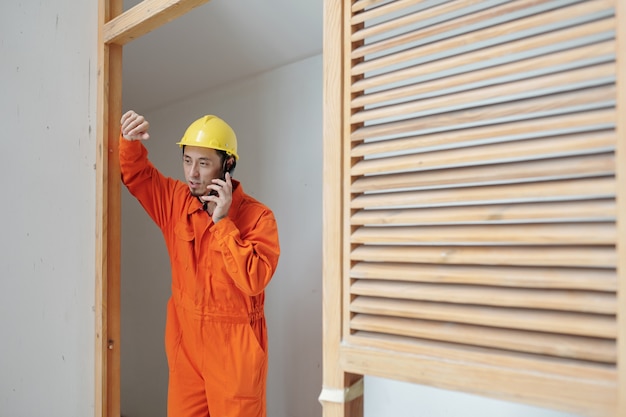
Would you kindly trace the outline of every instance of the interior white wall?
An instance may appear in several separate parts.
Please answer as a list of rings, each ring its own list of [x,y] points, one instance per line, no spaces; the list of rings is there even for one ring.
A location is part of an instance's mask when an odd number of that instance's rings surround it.
[[[379,417],[383,416],[404,417],[578,417],[577,415],[518,403],[514,403],[465,393],[418,385],[375,377],[365,377],[364,417]]]
[[[0,123],[2,134],[0,141],[0,177],[2,228],[0,235],[0,416],[15,417],[50,416],[82,417],[94,415],[94,388],[95,212],[96,72],[97,2],[26,1],[14,0],[0,2]]]

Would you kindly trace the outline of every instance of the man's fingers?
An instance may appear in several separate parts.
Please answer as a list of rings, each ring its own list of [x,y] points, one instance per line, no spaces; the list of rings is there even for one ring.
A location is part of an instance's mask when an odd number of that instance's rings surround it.
[[[149,128],[149,124],[144,117],[131,110],[123,115],[121,119],[121,127],[123,135],[130,139],[140,139],[145,140],[149,139],[149,135],[147,132]]]

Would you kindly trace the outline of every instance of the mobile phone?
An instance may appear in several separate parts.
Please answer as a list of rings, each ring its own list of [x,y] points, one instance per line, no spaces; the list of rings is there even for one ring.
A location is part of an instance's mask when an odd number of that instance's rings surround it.
[[[225,179],[226,167],[226,161],[223,162],[222,171],[222,176],[219,178],[224,181],[227,179]],[[218,192],[215,190],[211,190],[208,195],[211,196],[218,196]]]

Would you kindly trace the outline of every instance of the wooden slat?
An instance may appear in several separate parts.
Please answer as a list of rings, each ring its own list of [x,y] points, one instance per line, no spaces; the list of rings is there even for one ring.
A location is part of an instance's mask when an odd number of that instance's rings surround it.
[[[410,119],[372,125],[356,128],[351,135],[352,141],[360,141],[366,138],[372,140],[378,137],[388,138],[404,135],[414,135],[418,132],[429,133],[438,131],[453,130],[512,121],[519,121],[542,117],[608,108],[613,106],[616,87],[609,85],[600,87],[559,94],[515,102],[456,111],[439,112],[435,111],[425,112]]]
[[[357,330],[443,341],[467,345],[485,346],[486,347],[568,358],[587,361],[615,363],[617,354],[614,340],[563,335],[545,334],[525,331],[489,328],[487,327],[391,317],[376,316],[357,314],[351,320],[352,329]]]
[[[517,369],[547,375],[561,379],[581,378],[605,382],[614,385],[616,381],[615,365],[598,362],[580,361],[559,357],[550,357],[519,352],[507,351],[476,346],[463,346],[459,344],[387,334],[383,334],[364,331],[355,331],[346,341],[346,345],[355,346],[387,352],[395,352],[401,354],[410,354],[419,357],[438,357],[454,363],[464,362],[511,369]]]
[[[366,6],[360,2],[356,2],[352,7],[353,14],[350,20],[350,25],[357,25],[369,20],[386,15],[398,12],[409,7],[423,3],[423,0],[398,0],[389,2],[386,4],[376,7],[372,7],[368,10],[357,14],[356,12],[363,10]],[[370,7],[377,2],[370,1]],[[422,10],[421,14],[428,11]]]
[[[438,77],[434,74],[427,74],[425,80],[414,80],[411,84],[370,93],[359,95],[352,100],[351,107],[358,108],[374,104],[379,105],[386,102],[405,100],[410,97],[414,99],[435,95],[442,95],[452,92],[469,90],[480,87],[499,85],[514,81],[565,71],[595,64],[599,64],[614,61],[614,50],[615,46],[612,40],[591,45],[533,58],[521,60],[493,67],[452,76],[443,76]]]
[[[425,172],[423,171],[406,172],[395,174],[360,176],[352,183],[351,193],[359,193],[386,190],[392,191],[410,188],[442,188],[452,186],[488,185],[497,184],[559,180],[598,177],[613,175],[615,159],[612,153],[598,155],[569,158],[547,159],[547,160],[468,167],[440,169]]]
[[[529,99],[553,94],[579,90],[585,88],[596,87],[613,83],[614,63],[607,63],[556,74],[489,87],[429,98],[418,99],[406,102],[374,108],[353,113],[351,123],[368,122],[392,117],[399,118],[417,113],[437,109],[448,111],[510,102],[518,100]]]
[[[486,225],[423,226],[385,227],[360,227],[353,231],[351,238],[352,244],[373,244],[460,245],[614,245],[616,241],[616,232],[614,223],[566,223],[564,224],[530,224]]]
[[[428,283],[400,281],[370,280],[356,280],[351,286],[351,294],[358,295],[396,299],[426,301],[460,304],[469,304],[491,306],[529,308],[551,310],[559,310],[585,313],[606,314],[616,314],[617,310],[616,295],[612,293],[573,290],[537,289],[473,285]]]
[[[123,45],[185,14],[191,10],[209,1],[207,0],[143,0],[138,4],[105,24],[104,27],[103,39],[105,43],[111,43]]]
[[[615,122],[615,113],[613,109],[601,109],[587,112],[560,115],[538,119],[525,120],[493,125],[464,129],[462,137],[456,130],[425,134],[381,141],[370,141],[355,145],[352,149],[352,156],[356,157],[370,155],[389,154],[406,151],[417,152],[426,152],[443,149],[451,149],[476,145],[570,134],[608,129],[613,129]]]
[[[576,46],[581,47],[613,39],[612,31],[615,25],[615,19],[605,19],[529,38],[524,38],[519,40],[474,51],[468,51],[446,58],[430,59],[425,55],[420,55],[421,60],[420,64],[398,69],[396,64],[401,62],[397,56],[387,57],[381,64],[380,60],[359,64],[352,69],[355,76],[375,69],[374,64],[394,65],[390,71],[383,73],[372,74],[351,84],[351,89],[354,93],[410,81],[415,82],[419,81],[421,77],[429,77],[425,79],[439,78],[447,74],[448,76],[497,66],[504,63],[501,57],[505,57],[510,63],[535,57],[545,57],[550,49],[556,52],[574,48]],[[432,53],[436,52],[433,46]]]
[[[616,317],[609,315],[597,315],[567,312],[538,310],[517,308],[500,308],[496,307],[450,304],[357,296],[350,305],[350,311],[355,313],[419,319],[458,323],[475,324],[492,327],[554,333],[613,339],[617,337]]]
[[[440,342],[432,342],[394,336],[375,335],[376,338],[354,337],[342,345],[340,366],[350,371],[466,392],[516,402],[524,402],[544,407],[555,408],[587,416],[617,416],[614,411],[616,382],[614,367],[595,363],[574,363],[570,360],[554,358],[545,361],[541,356],[487,349],[461,347]],[[571,369],[570,376],[561,376]],[[485,359],[481,363],[474,359]]]
[[[515,162],[605,152],[614,150],[615,138],[615,131],[602,131],[550,137],[544,137],[540,139],[508,142],[456,149],[404,155],[382,158],[371,158],[357,162],[352,168],[351,175],[369,175],[387,172],[416,171],[476,165]],[[607,164],[606,169],[613,169],[613,165]],[[499,170],[495,167],[491,168],[495,171]]]
[[[352,75],[358,75],[407,62],[419,58],[422,63],[440,57],[444,50],[449,57],[452,53],[456,56],[487,47],[510,43],[517,40],[531,41],[532,37],[541,38],[542,45],[552,43],[549,37],[542,35],[572,26],[563,23],[570,19],[577,19],[589,21],[594,21],[601,17],[605,17],[607,22],[612,21],[612,0],[599,0],[591,2],[586,2],[544,13],[533,14],[532,10],[528,10],[529,16],[464,34],[463,35],[416,47],[357,64],[352,67]],[[374,35],[375,29],[379,29],[377,26],[353,33],[353,42]],[[576,26],[580,32],[576,39],[589,32],[580,24]],[[513,49],[508,51],[506,55],[514,53]],[[394,21],[391,27],[398,22]],[[429,59],[430,54],[434,57]]]
[[[615,184],[613,178],[609,177],[576,180],[550,181],[537,183],[501,185],[447,189],[368,194],[363,194],[354,198],[351,205],[353,209],[366,208],[375,208],[428,207],[509,203],[516,202],[523,203],[527,202],[568,201],[612,198],[615,194]]]
[[[369,279],[376,280],[399,281],[451,284],[466,284],[500,286],[520,288],[537,288],[543,290],[560,289],[602,291],[613,293],[617,290],[617,275],[615,270],[611,269],[555,268],[539,267],[476,266],[466,265],[403,263],[391,262],[356,262],[351,269],[350,277],[361,281]]]
[[[501,204],[481,206],[470,206],[414,209],[362,210],[355,212],[351,217],[351,224],[355,226],[362,225],[431,225],[476,224],[521,223],[535,223],[548,222],[552,223],[567,222],[590,222],[594,221],[611,222],[615,221],[616,215],[615,203],[613,199],[601,200],[579,201],[574,204],[567,202],[560,202],[532,204]]]
[[[358,12],[367,8],[372,8],[377,6],[391,1],[392,0],[355,0],[351,7],[352,14]]]
[[[615,268],[617,260],[615,248],[611,247],[552,247],[548,248],[539,246],[535,247],[473,247],[451,246],[430,247],[426,246],[379,246],[361,245],[352,250],[350,259],[354,261],[419,263],[442,264],[485,265],[520,266],[569,267],[596,268]]]

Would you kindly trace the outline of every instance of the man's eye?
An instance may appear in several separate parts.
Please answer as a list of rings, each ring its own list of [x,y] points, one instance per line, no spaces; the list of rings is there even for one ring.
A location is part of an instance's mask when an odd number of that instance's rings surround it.
[[[199,165],[202,167],[206,167],[207,165],[207,163],[203,161],[201,161]]]

